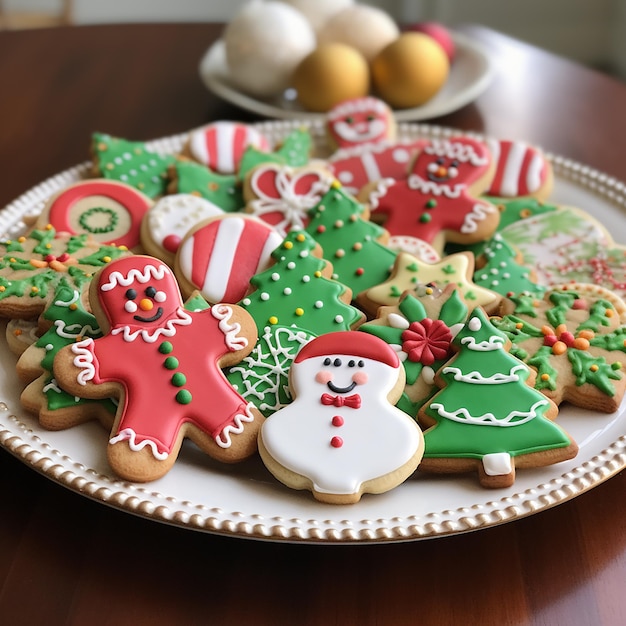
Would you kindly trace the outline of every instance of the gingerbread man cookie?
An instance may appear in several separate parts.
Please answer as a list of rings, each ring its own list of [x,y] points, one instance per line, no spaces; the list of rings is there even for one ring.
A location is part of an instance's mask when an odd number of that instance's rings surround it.
[[[494,205],[479,197],[487,188],[493,176],[493,162],[486,144],[470,137],[455,137],[448,139],[433,139],[422,148],[415,159],[408,177],[404,180],[385,180],[367,187],[359,195],[359,199],[369,204],[372,212],[372,219],[383,224],[392,236],[411,236],[425,241],[441,252],[446,242],[468,244],[489,238],[496,230],[499,220],[499,212]]]
[[[290,383],[294,398],[292,403],[269,416],[262,426],[259,438],[259,450],[266,467],[280,481],[293,489],[309,489],[319,501],[336,504],[356,503],[363,493],[382,493],[395,487],[411,475],[419,463],[423,452],[423,437],[416,422],[393,405],[402,391],[403,369],[394,350],[377,337],[352,331],[325,334],[309,342],[298,353],[290,369]]]
[[[220,368],[235,364],[250,353],[257,339],[255,324],[246,312],[234,305],[219,304],[197,312],[185,311],[174,275],[166,264],[152,257],[136,256],[115,261],[101,271],[90,285],[90,301],[103,335],[96,339],[88,338],[59,350],[54,361],[54,374],[61,387],[75,395],[92,398],[115,397],[120,399],[107,450],[108,459],[113,470],[123,478],[136,481],[149,481],[164,475],[173,465],[185,437],[189,437],[206,453],[222,461],[234,462],[254,454],[261,415],[251,403],[245,401],[227,382]]]

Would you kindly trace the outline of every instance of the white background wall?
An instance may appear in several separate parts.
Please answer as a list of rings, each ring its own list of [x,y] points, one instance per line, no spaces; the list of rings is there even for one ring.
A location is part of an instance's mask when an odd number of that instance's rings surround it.
[[[409,23],[422,20],[436,20],[452,26],[457,23],[480,23],[583,63],[616,70],[626,77],[626,0],[366,0],[366,3],[382,7],[401,23]],[[74,0],[74,17],[77,24],[117,22],[181,21],[227,21],[247,0]],[[53,10],[62,4],[62,0],[3,0],[6,10]]]

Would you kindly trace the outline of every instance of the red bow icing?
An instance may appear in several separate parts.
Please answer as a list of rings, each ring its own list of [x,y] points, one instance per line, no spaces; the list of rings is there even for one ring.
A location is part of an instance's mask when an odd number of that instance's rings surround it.
[[[351,408],[358,409],[361,405],[361,398],[359,394],[354,394],[346,397],[340,396],[334,396],[325,392],[321,397],[321,401],[323,405],[333,405],[336,407],[341,407],[345,406]]]

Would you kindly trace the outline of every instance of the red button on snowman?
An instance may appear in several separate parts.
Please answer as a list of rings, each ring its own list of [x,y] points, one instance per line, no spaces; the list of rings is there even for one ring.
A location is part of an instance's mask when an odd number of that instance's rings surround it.
[[[336,504],[347,504],[359,501],[363,493],[382,493],[399,485],[414,472],[422,457],[424,446],[422,433],[415,421],[394,406],[402,391],[404,383],[404,371],[397,355],[391,347],[377,337],[356,331],[341,331],[320,336],[305,345],[296,356],[290,371],[290,384],[294,401],[270,416],[262,425],[259,440],[259,449],[265,465],[278,480],[295,489],[309,489],[319,501]]]

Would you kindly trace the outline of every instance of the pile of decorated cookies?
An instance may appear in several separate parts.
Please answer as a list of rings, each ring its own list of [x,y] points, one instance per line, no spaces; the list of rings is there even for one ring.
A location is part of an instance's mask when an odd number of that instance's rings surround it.
[[[326,115],[328,154],[315,154],[311,127],[286,126],[284,138],[274,146],[258,127],[224,120],[188,132],[179,154],[160,154],[138,141],[93,134],[91,176],[57,191],[21,237],[0,241],[0,315],[9,319],[6,336],[24,386],[20,401],[48,429],[63,430],[97,419],[110,434],[102,439],[112,471],[123,480],[150,482],[171,469],[186,437],[216,460],[231,464],[259,453],[269,472],[290,488],[311,490],[317,499],[331,503],[356,503],[363,493],[387,492],[418,472],[477,473],[481,485],[498,488],[513,485],[516,468],[539,467],[574,458],[578,445],[558,422],[559,405],[566,402],[602,413],[618,409],[626,386],[623,361],[626,350],[626,255],[599,223],[580,208],[551,204],[552,166],[539,149],[517,142],[458,136],[416,139],[396,138],[393,115],[381,101],[367,97],[341,103]]]

